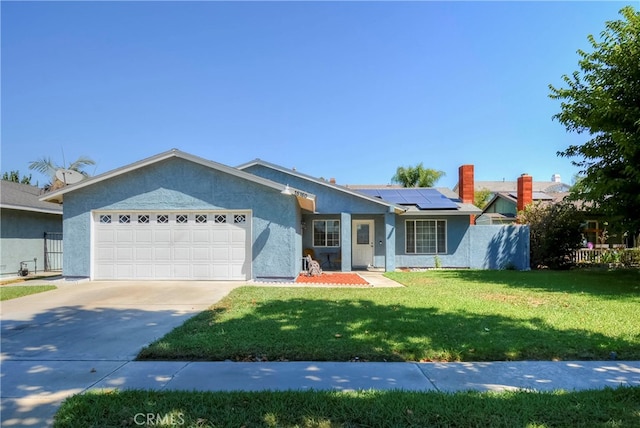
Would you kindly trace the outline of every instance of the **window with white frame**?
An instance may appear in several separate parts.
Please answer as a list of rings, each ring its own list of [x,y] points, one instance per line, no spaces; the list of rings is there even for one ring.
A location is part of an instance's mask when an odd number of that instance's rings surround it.
[[[406,253],[413,254],[441,254],[446,253],[446,220],[407,220],[405,229],[406,241]]]
[[[340,247],[340,220],[313,220],[313,246],[318,247]]]

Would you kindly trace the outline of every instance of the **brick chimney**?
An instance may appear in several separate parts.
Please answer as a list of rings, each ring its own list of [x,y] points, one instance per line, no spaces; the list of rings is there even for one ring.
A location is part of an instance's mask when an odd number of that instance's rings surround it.
[[[526,206],[533,202],[532,187],[532,176],[526,174],[522,174],[517,181],[517,212],[523,211]]]
[[[460,199],[464,203],[468,203],[473,204],[474,200],[474,165],[463,165],[459,167],[459,171],[458,192]]]

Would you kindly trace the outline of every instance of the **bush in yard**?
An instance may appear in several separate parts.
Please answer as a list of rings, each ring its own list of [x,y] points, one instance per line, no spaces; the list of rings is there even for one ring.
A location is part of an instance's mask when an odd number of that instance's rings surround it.
[[[581,246],[582,236],[582,216],[579,210],[572,204],[565,202],[554,204],[530,204],[518,216],[519,222],[528,224],[530,228],[530,263],[532,268],[568,269],[573,263],[571,253]]]

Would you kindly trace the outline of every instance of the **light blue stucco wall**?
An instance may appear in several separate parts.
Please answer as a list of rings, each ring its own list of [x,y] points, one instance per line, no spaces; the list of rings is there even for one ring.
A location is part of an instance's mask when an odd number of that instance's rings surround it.
[[[501,269],[514,268],[520,270],[528,270],[530,253],[529,246],[529,226],[519,225],[487,226],[469,225],[469,217],[441,217],[447,221],[447,253],[437,255],[443,267],[483,269]],[[401,236],[397,239],[396,252],[396,267],[436,267],[435,255],[419,255],[407,254],[404,247],[405,239],[405,226],[404,221],[408,217],[400,217],[396,223],[397,227],[397,233]]]
[[[471,250],[470,267],[480,269],[507,269],[512,268],[520,270],[530,270],[530,230],[528,225],[476,226],[470,228],[469,243]]]
[[[252,278],[294,278],[300,271],[299,254],[302,248],[300,227],[301,215],[296,199],[288,195],[282,195],[278,190],[179,158],[171,158],[65,194],[64,205],[65,250],[64,255],[64,275],[72,277],[86,277],[90,276],[91,252],[91,210],[252,210]]]
[[[16,276],[21,261],[30,261],[27,265],[30,272],[33,272],[36,264],[38,273],[42,271],[45,265],[44,254],[44,232],[62,232],[62,214],[50,214],[19,210],[7,209],[3,208],[0,213],[1,226],[0,231],[0,276]],[[38,259],[33,264],[33,258]]]

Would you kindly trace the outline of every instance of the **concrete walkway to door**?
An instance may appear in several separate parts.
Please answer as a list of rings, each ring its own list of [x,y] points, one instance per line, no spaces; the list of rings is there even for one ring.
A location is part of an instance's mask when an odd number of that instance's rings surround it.
[[[225,296],[233,289],[245,283],[159,281],[155,282],[106,281],[88,282],[51,281],[39,280],[38,284],[51,283],[57,286],[56,290],[2,302],[0,319],[1,331],[0,365],[1,377],[0,409],[3,426],[49,426],[57,409],[64,398],[80,392],[134,359],[142,347],[159,338]]]

